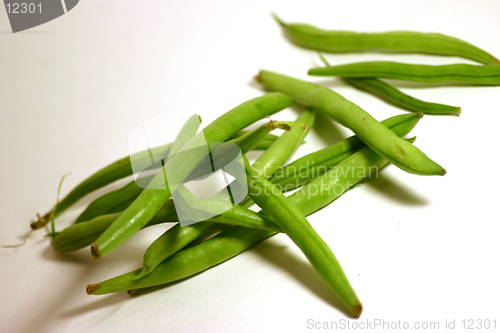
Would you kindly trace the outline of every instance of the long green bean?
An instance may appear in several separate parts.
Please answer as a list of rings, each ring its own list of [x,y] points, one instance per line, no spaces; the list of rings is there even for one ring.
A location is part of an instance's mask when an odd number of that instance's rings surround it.
[[[423,175],[443,175],[447,172],[438,164],[425,155],[421,150],[400,138],[387,128],[381,124],[361,108],[328,88],[283,75],[263,70],[255,79],[269,89],[284,93],[295,99],[297,103],[310,107],[316,108],[344,126],[351,129],[354,133],[370,147],[378,153],[388,159],[391,163],[408,172]]]
[[[437,65],[408,64],[404,63],[385,61],[373,61],[371,62],[361,62],[335,66],[311,68],[308,72],[309,75],[318,76],[336,76],[352,78],[362,78],[371,77],[420,82],[425,83],[463,83],[475,85],[491,85],[495,86],[500,85],[500,64],[490,65],[485,66],[481,65],[459,64]]]
[[[350,85],[361,90],[376,96],[394,105],[410,111],[418,112],[422,112],[426,114],[443,115],[459,115],[461,112],[461,108],[443,104],[427,102],[413,97],[404,93],[393,86],[383,81],[373,78],[345,78],[344,76],[343,80]]]
[[[341,301],[355,317],[359,317],[362,311],[362,304],[348,280],[340,264],[330,248],[309,223],[299,208],[287,201],[279,188],[272,183],[260,176],[258,172],[254,171],[246,159],[245,159],[248,178],[249,195],[265,213],[271,216],[280,227],[301,250],[314,268]]]
[[[269,180],[276,185],[280,186],[283,191],[290,191],[322,175],[358,150],[366,146],[357,136],[352,136],[330,146],[307,155],[287,165],[275,173]],[[391,117],[382,121],[381,124],[387,127],[399,137],[405,136],[412,130],[424,114],[418,114],[404,114]]]
[[[415,53],[448,56],[455,56],[473,60],[485,64],[496,64],[500,62],[497,58],[485,51],[465,41],[449,36],[437,33],[426,33],[410,31],[393,31],[373,33],[345,31],[333,31],[323,30],[307,24],[286,24],[275,15],[273,15],[286,32],[293,42],[305,48],[320,51],[336,53],[361,52]]]

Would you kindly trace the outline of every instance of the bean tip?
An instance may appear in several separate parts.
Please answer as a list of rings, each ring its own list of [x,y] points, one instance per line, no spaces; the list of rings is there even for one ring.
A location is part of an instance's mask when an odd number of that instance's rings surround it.
[[[352,310],[352,313],[355,318],[359,318],[363,310],[363,308],[362,303],[358,301],[354,306]]]
[[[260,71],[254,78],[257,82],[261,83],[263,82],[262,77],[262,71]]]
[[[96,260],[100,259],[101,257],[97,248],[94,243],[93,245],[92,243],[91,247],[91,251],[92,257]]]
[[[273,18],[278,22],[281,27],[286,28],[288,25],[283,21],[273,12],[270,13]]]
[[[448,172],[444,169],[442,169],[441,177],[442,176],[443,176]]]
[[[96,284],[89,284],[86,288],[86,292],[89,296],[90,295],[94,294],[97,289],[98,289],[98,285]]]
[[[34,221],[36,222],[32,222],[30,226],[32,230],[36,230],[41,228],[40,223],[39,225],[38,221]]]
[[[45,226],[49,221],[50,217],[50,213],[48,213],[43,216],[37,213],[37,221],[32,222],[30,226],[32,230],[37,230]]]

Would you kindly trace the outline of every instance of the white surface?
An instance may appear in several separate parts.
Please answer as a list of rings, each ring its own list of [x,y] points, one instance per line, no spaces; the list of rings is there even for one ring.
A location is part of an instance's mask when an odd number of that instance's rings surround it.
[[[275,10],[285,21],[311,23],[323,28],[368,31],[405,30],[440,32],[461,38],[499,56],[500,1],[327,1],[321,2],[237,1],[110,1],[82,0],[71,12],[49,23],[12,35],[5,11],[0,9],[0,101],[1,201],[0,244],[20,242],[36,212],[44,213],[52,206],[61,175],[72,172],[63,185],[63,194],[100,167],[127,154],[127,136],[136,126],[166,111],[178,127],[194,113],[202,115],[203,126],[236,105],[263,92],[251,79],[262,68],[325,83],[381,120],[405,112],[335,80],[307,78],[307,68],[320,64],[316,53],[290,45],[268,13]],[[461,117],[425,116],[411,134],[419,136],[415,144],[447,169],[446,177],[421,177],[405,173],[393,166],[384,169],[379,178],[345,195],[332,205],[308,218],[338,257],[366,309],[358,323],[374,320],[420,322],[438,321],[442,330],[446,321],[456,320],[456,331],[460,331],[463,319],[488,319],[500,326],[498,253],[498,159],[499,87],[456,87],[422,88],[399,82],[404,91],[425,100],[462,106]],[[167,226],[158,226],[142,232],[100,262],[92,261],[88,248],[73,254],[57,254],[40,231],[31,236],[24,248],[0,249],[0,332],[277,332],[307,332],[307,320],[335,322],[349,318],[297,248],[282,234],[203,274],[163,290],[133,299],[124,293],[107,296],[86,296],[85,285],[94,283],[139,267],[145,249]],[[299,157],[350,135],[350,131],[319,117],[317,126],[293,157]],[[457,58],[408,55],[349,54],[327,56],[332,64],[379,59],[435,64],[467,61]],[[106,191],[101,191],[83,200],[56,223],[61,227],[70,224],[87,203]],[[292,120],[296,112],[287,110],[274,118]]]

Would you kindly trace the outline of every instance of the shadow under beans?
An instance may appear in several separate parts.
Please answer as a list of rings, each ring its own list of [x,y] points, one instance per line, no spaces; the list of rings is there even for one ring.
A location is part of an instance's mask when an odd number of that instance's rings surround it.
[[[368,186],[373,189],[378,193],[384,196],[389,199],[402,204],[414,206],[425,206],[430,202],[424,197],[420,196],[417,192],[413,191],[409,188],[402,185],[398,183],[390,176],[386,174],[381,174],[377,177],[371,177],[363,180],[360,184]]]
[[[49,243],[42,253],[42,257],[49,260],[62,262],[74,264],[81,264],[90,265],[96,261],[91,257],[89,248],[85,248],[80,250],[69,252],[59,252],[53,248]]]
[[[64,252],[60,252],[54,249],[51,244],[47,244],[47,248],[42,253],[43,258],[53,261],[57,261],[70,264],[84,265],[92,267],[96,265],[96,261],[91,257],[90,246],[74,251]],[[116,263],[130,263],[133,259],[131,258],[137,258],[146,251],[147,246],[146,246],[140,242],[130,242],[113,251],[115,252],[109,254],[106,260],[110,260]],[[101,260],[97,261],[101,263]]]
[[[65,318],[69,318],[91,312],[95,310],[98,310],[109,307],[114,306],[122,302],[130,299],[130,296],[125,292],[120,292],[122,293],[117,293],[105,296],[91,296],[93,297],[100,298],[96,300],[96,301],[86,305],[80,306],[70,310],[64,311],[59,313],[59,317]]]
[[[311,265],[305,260],[296,257],[286,252],[284,246],[279,246],[270,241],[266,241],[257,246],[252,250],[262,258],[268,261],[274,265],[285,271],[310,290],[325,302],[330,304],[348,317],[352,317],[345,307],[333,293],[326,283],[321,278]]]
[[[346,138],[344,134],[343,134],[341,129],[339,125],[327,117],[322,113],[318,111],[316,114],[316,119],[314,125],[312,129],[327,146],[334,144]]]

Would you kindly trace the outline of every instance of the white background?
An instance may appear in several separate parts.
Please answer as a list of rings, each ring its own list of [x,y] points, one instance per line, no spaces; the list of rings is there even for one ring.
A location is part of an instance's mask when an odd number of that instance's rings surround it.
[[[336,80],[307,77],[307,68],[321,65],[315,52],[301,49],[289,43],[269,14],[273,10],[286,21],[310,23],[324,28],[363,31],[411,30],[443,33],[459,37],[500,57],[500,2],[496,1],[216,1],[108,1],[82,0],[71,12],[49,23],[12,35],[5,10],[0,8],[0,169],[0,244],[20,243],[37,211],[43,214],[53,205],[61,175],[71,172],[62,189],[62,195],[99,168],[127,154],[127,135],[142,123],[166,111],[172,120],[172,139],[185,120],[194,113],[200,114],[205,125],[241,102],[263,94],[261,89],[251,78],[262,68],[326,84],[380,120],[405,112]],[[419,136],[415,144],[449,171],[445,177],[419,177],[389,166],[377,178],[348,193],[327,208],[308,218],[335,252],[365,307],[360,321],[375,320],[425,322],[455,320],[458,332],[463,319],[494,319],[500,327],[498,245],[498,160],[499,87],[427,87],[398,81],[397,86],[415,97],[462,107],[462,116],[425,116],[411,134]],[[281,234],[227,262],[196,277],[157,292],[133,298],[124,293],[102,296],[86,296],[85,286],[140,267],[145,248],[169,226],[163,225],[139,233],[115,252],[97,262],[92,259],[88,248],[68,255],[55,252],[41,230],[31,235],[23,248],[0,250],[0,332],[308,332],[307,320],[332,322],[350,318],[295,245]],[[314,129],[292,158],[296,158],[349,136],[352,132],[320,116]],[[326,56],[332,64],[374,60],[388,60],[434,64],[472,62],[458,58],[415,55],[346,54]],[[56,221],[59,229],[70,224],[92,199],[119,186],[122,182],[85,198]],[[294,120],[297,112],[290,110],[275,115],[275,119]]]

